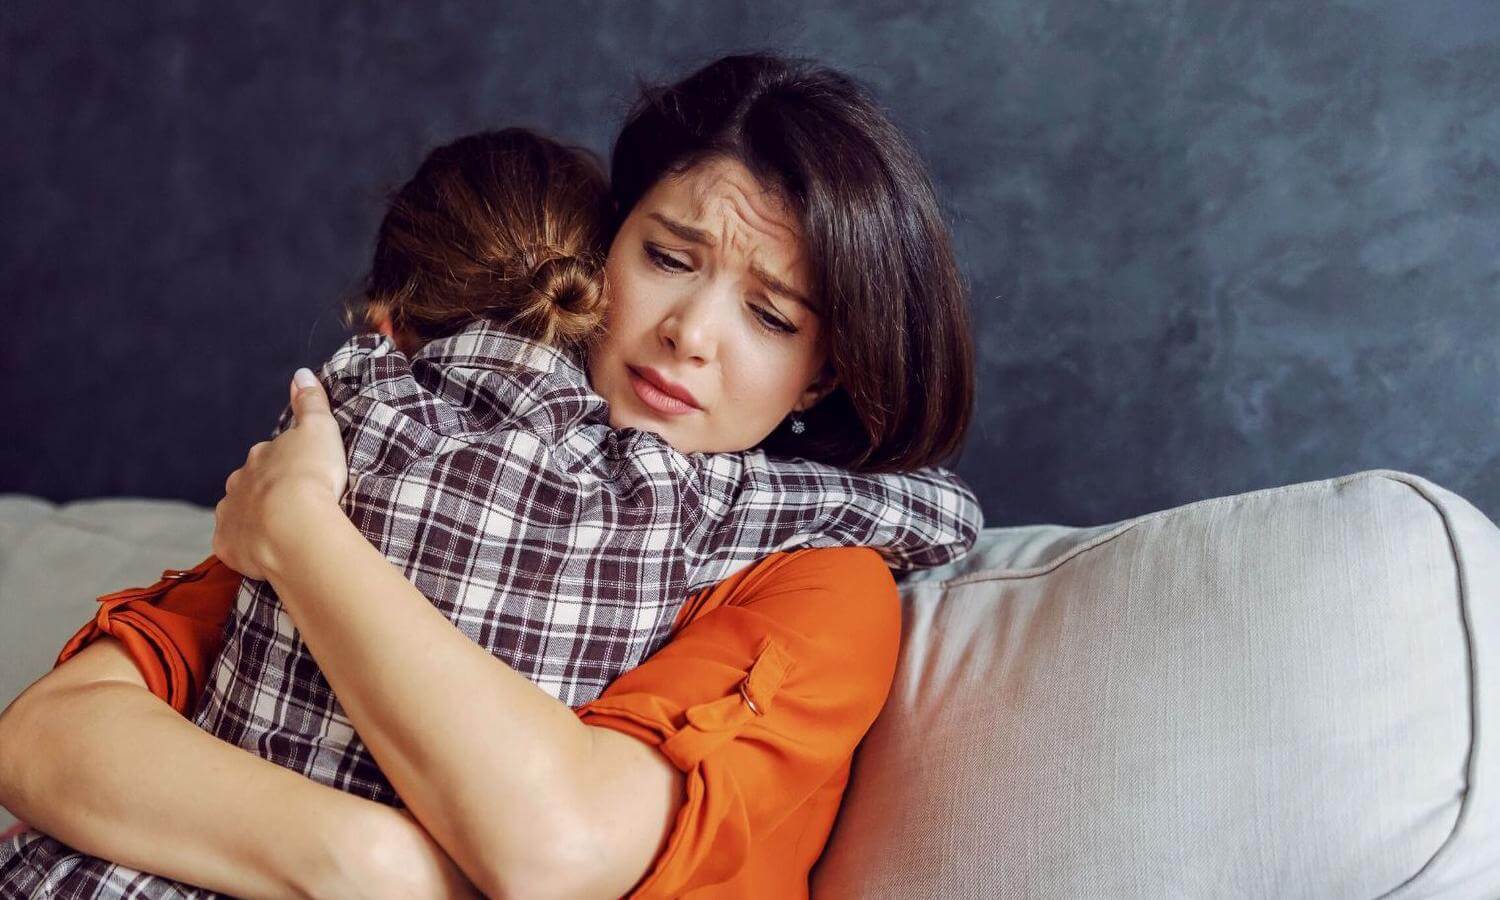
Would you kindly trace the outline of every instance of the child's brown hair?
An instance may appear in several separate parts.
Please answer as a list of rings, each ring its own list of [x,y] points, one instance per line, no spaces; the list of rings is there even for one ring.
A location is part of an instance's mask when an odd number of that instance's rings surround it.
[[[610,238],[612,210],[607,180],[599,163],[587,150],[561,144],[520,127],[468,135],[431,151],[412,178],[392,195],[377,235],[374,257],[361,294],[344,301],[344,324],[352,329],[371,330],[387,321],[399,347],[409,353],[428,341],[447,336],[481,316],[522,337],[561,348],[584,346],[602,330],[605,299],[603,269]]]

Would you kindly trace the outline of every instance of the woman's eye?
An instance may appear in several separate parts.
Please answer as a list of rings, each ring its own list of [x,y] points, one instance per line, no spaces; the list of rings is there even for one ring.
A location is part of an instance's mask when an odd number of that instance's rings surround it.
[[[665,271],[677,273],[690,271],[690,267],[670,255],[663,252],[651,244],[644,244],[645,250],[653,265]]]
[[[788,324],[776,317],[767,313],[760,307],[755,307],[758,317],[769,327],[777,331],[788,334],[794,334],[799,330]]]
[[[644,243],[643,247],[652,265],[663,271],[676,274],[693,271],[691,267],[650,243]],[[757,319],[769,330],[782,334],[796,334],[798,329],[759,306],[753,306]]]

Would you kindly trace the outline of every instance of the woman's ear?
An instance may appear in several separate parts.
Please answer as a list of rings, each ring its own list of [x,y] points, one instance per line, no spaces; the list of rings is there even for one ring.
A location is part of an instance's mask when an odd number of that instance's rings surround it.
[[[803,411],[815,405],[835,389],[838,384],[837,378],[831,367],[826,367],[804,391],[793,408],[797,412]]]

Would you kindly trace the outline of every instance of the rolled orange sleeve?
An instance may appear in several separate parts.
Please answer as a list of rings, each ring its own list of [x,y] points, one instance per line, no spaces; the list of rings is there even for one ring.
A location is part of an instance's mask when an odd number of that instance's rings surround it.
[[[657,747],[685,776],[685,796],[664,848],[629,897],[723,897],[806,896],[808,873],[827,841],[848,777],[853,753],[887,699],[897,662],[901,627],[900,597],[891,573],[877,553],[867,548],[824,548],[774,554],[690,599],[671,641],[643,664],[619,677],[600,697],[576,710],[584,723],[619,730]]]
[[[149,690],[184,715],[192,715],[223,642],[223,630],[242,578],[212,555],[189,570],[167,570],[156,584],[143,588],[132,588],[100,596],[98,613],[67,641],[54,663],[54,668],[106,633],[120,640],[142,675]]]

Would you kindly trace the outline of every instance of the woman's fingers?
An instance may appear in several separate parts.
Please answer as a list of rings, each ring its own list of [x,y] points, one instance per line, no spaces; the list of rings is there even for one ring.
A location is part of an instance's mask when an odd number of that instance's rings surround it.
[[[318,379],[307,367],[299,367],[294,373],[290,385],[291,396],[294,401],[296,396],[302,389],[318,386]]]
[[[295,420],[299,422],[311,414],[330,412],[326,391],[311,371],[305,368],[299,368],[294,375],[291,386],[291,403]]]
[[[318,500],[326,493],[330,502],[338,504],[348,483],[348,468],[338,423],[331,413],[327,394],[315,378],[309,388],[292,384],[293,424],[271,439],[250,446],[244,464],[225,479],[225,496],[215,508],[214,555],[245,577],[260,578],[274,552],[284,517],[272,514],[291,501],[311,496]]]
[[[211,552],[234,571],[239,571],[232,562],[229,551],[223,538],[224,508],[228,501],[227,497],[220,500],[214,508],[214,515],[215,525],[211,541]]]

